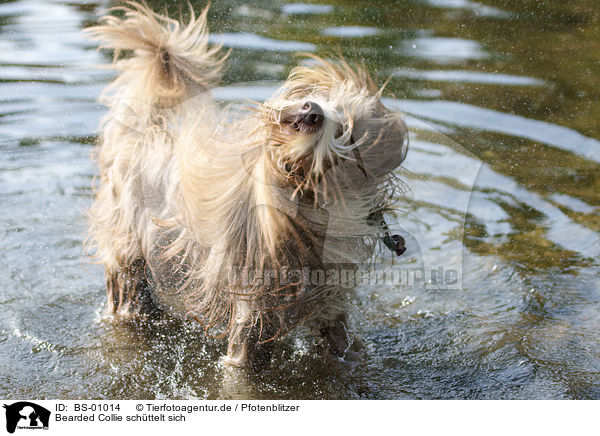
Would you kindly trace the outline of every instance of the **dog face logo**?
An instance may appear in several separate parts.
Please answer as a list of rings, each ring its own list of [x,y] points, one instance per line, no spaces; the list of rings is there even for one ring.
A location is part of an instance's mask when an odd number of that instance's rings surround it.
[[[50,416],[50,411],[34,403],[28,402],[17,402],[10,405],[2,405],[6,410],[6,428],[9,433],[14,433],[16,428],[33,429],[48,429]]]

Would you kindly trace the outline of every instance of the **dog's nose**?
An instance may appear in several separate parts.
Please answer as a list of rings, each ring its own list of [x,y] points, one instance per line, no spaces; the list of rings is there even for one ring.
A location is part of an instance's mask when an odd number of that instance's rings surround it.
[[[321,127],[324,119],[323,109],[317,103],[309,101],[306,101],[300,110],[299,114],[301,121],[305,126],[310,127],[315,129]]]

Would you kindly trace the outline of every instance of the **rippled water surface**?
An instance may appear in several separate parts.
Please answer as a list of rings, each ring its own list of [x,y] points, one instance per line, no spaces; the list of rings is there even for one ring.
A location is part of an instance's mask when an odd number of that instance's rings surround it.
[[[229,66],[216,96],[223,101],[267,98],[298,60],[296,52],[341,52],[351,60],[364,62],[382,81],[389,77],[387,104],[404,111],[411,129],[411,147],[401,175],[411,192],[399,202],[395,226],[407,239],[408,252],[394,262],[426,272],[433,269],[452,273],[446,287],[435,281],[358,287],[356,299],[356,329],[366,342],[366,360],[352,368],[320,357],[302,331],[285,339],[270,369],[256,377],[229,371],[219,361],[225,344],[205,338],[196,326],[171,320],[116,325],[99,320],[104,300],[103,270],[83,257],[84,218],[97,168],[89,158],[104,108],[95,101],[113,73],[93,66],[110,62],[79,30],[95,22],[113,3],[87,0],[0,0],[0,264],[0,397],[23,398],[600,398],[600,74],[600,31],[597,1],[481,0],[342,1],[287,3],[280,1],[214,1],[210,13],[212,40],[232,49]],[[185,2],[168,2],[172,13],[186,12]],[[384,252],[378,264],[385,267],[391,261]]]

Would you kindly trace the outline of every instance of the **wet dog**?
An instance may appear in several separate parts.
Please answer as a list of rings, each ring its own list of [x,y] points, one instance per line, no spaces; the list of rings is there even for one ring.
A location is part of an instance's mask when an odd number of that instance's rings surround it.
[[[339,280],[340,271],[366,263],[381,240],[400,255],[402,248],[398,237],[387,234],[383,214],[389,207],[398,182],[391,172],[401,164],[407,151],[407,130],[399,114],[389,110],[381,102],[382,91],[363,68],[354,68],[342,59],[328,60],[308,54],[304,63],[293,69],[283,86],[269,99],[250,108],[220,107],[210,96],[226,56],[208,42],[205,10],[186,24],[152,12],[146,6],[130,3],[118,16],[105,16],[99,25],[86,31],[115,53],[113,66],[121,72],[101,97],[110,110],[102,123],[99,153],[100,179],[90,213],[90,242],[97,260],[106,267],[107,312],[124,317],[157,309],[197,320],[210,332],[228,336],[227,363],[238,366],[250,366],[257,371],[269,363],[273,341],[301,324],[322,340],[336,357],[353,360],[359,347],[348,327],[349,291]]]

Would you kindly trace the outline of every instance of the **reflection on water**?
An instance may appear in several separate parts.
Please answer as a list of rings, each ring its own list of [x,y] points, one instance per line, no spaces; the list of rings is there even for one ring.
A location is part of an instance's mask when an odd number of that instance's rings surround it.
[[[257,377],[238,373],[222,366],[223,343],[205,337],[198,327],[167,319],[116,325],[98,320],[103,305],[103,273],[83,257],[81,244],[86,232],[82,213],[89,204],[92,179],[97,170],[89,158],[103,109],[95,100],[113,73],[93,66],[110,61],[79,33],[111,5],[106,1],[78,0],[0,0],[0,205],[0,308],[0,397],[131,398],[600,398],[600,180],[599,76],[600,32],[594,0],[561,1],[471,0],[344,1],[302,2],[226,0],[214,3],[209,14],[213,40],[233,50],[223,84],[214,94],[224,102],[268,98],[298,59],[296,51],[323,53],[340,51],[353,60],[361,60],[383,80],[390,77],[388,105],[404,111],[411,130],[411,150],[400,174],[411,190],[399,203],[394,225],[407,238],[408,252],[399,260],[407,269],[458,271],[460,280],[443,287],[430,274],[428,283],[359,286],[356,297],[356,325],[366,344],[366,360],[353,369],[319,356],[319,349],[301,332],[284,340],[269,370]],[[388,270],[392,261],[384,252],[377,265]],[[172,13],[185,10],[184,2],[173,2]]]
[[[438,63],[451,63],[469,60],[475,60],[488,57],[488,54],[484,51],[479,43],[475,41],[458,38],[434,37],[422,37],[411,40],[407,40],[403,44],[404,53],[408,56],[412,56],[435,60]]]
[[[427,0],[423,3],[433,7],[453,9],[457,9],[463,11],[468,11],[473,13],[478,16],[500,18],[505,18],[510,16],[509,13],[501,9],[484,5],[484,4],[467,0]]]
[[[287,4],[282,4],[280,9],[283,14],[327,14],[333,12],[333,6],[325,4],[296,3],[289,3]]]
[[[210,42],[215,44],[222,45],[223,47],[247,50],[286,52],[296,52],[300,51],[309,52],[315,51],[315,46],[312,44],[293,41],[284,41],[263,37],[259,35],[241,32],[235,33],[213,33],[210,38]]]
[[[491,110],[460,103],[444,101],[416,101],[407,100],[398,102],[398,107],[412,114],[434,120],[452,124],[456,126],[501,133],[527,139],[570,151],[574,154],[580,155],[593,162],[600,163],[600,156],[598,152],[600,148],[600,141],[585,136],[573,130],[557,125],[541,121],[529,119],[516,115],[496,112]]]
[[[330,27],[323,29],[323,34],[329,36],[344,38],[355,38],[362,37],[371,36],[375,35],[379,33],[378,29],[373,27],[357,26],[340,26],[336,27]]]
[[[519,86],[544,86],[545,82],[536,78],[497,73],[485,73],[462,70],[415,70],[401,68],[394,72],[394,76],[412,79],[420,79],[435,82],[461,82],[468,83],[491,84]]]

